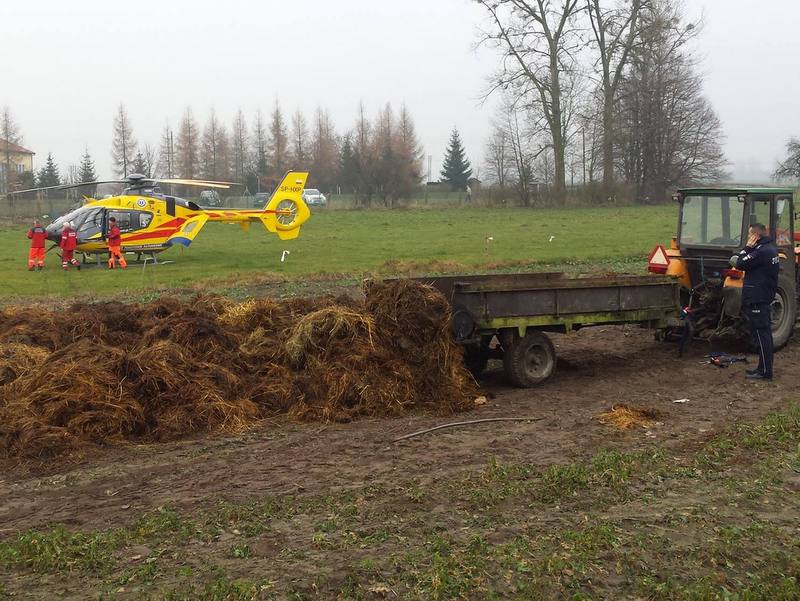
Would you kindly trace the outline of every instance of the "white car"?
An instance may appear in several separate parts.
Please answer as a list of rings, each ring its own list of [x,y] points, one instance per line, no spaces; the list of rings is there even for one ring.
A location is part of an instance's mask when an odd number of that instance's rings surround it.
[[[327,200],[325,196],[317,189],[304,189],[302,196],[305,203],[310,206],[324,206],[327,204]]]

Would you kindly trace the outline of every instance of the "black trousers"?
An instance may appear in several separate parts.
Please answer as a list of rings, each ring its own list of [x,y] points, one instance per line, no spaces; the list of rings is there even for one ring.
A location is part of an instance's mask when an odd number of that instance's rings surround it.
[[[758,304],[748,305],[744,307],[744,313],[749,321],[753,343],[759,356],[758,372],[767,377],[773,377],[773,360],[774,350],[770,319],[770,303],[762,303]]]

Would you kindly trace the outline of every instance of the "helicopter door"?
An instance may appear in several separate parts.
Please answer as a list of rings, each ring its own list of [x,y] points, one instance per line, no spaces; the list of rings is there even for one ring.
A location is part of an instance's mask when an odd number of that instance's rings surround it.
[[[104,232],[105,212],[105,208],[92,208],[85,212],[85,215],[80,218],[80,223],[76,223],[76,231],[78,242],[84,242],[101,239]]]

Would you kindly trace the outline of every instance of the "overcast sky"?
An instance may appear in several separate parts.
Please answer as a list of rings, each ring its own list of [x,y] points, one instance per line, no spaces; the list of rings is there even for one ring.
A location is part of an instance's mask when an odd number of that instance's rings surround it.
[[[436,177],[451,128],[458,126],[470,157],[479,168],[493,108],[479,100],[495,62],[490,50],[474,50],[476,30],[485,15],[470,0],[406,0],[391,3],[377,0],[212,1],[139,0],[125,4],[103,0],[33,0],[0,3],[0,32],[4,56],[0,92],[0,105],[9,104],[24,136],[24,145],[36,152],[39,166],[51,151],[62,168],[78,162],[85,146],[93,154],[101,177],[111,177],[110,149],[113,112],[124,101],[140,143],[158,144],[160,133],[167,121],[174,126],[188,104],[202,126],[212,106],[227,124],[241,106],[249,120],[258,107],[269,114],[277,98],[288,117],[298,107],[310,118],[318,104],[329,109],[338,132],[351,126],[360,100],[373,116],[386,102],[408,105]],[[699,47],[708,95],[723,121],[727,137],[726,150],[737,179],[763,179],[781,156],[788,136],[800,134],[800,1],[788,0],[686,0],[689,12],[705,15],[705,27]]]

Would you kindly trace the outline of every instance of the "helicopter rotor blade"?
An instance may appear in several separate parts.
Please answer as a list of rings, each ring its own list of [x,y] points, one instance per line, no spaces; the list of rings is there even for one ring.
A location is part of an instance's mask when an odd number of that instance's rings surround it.
[[[22,190],[15,190],[6,193],[6,196],[18,195],[26,193],[55,190],[63,190],[82,187],[95,186],[103,184],[122,184],[127,183],[126,181],[114,180],[110,180],[104,181],[85,182],[73,184],[64,184],[60,185],[34,188]]]
[[[178,183],[195,182],[207,184],[217,184],[233,186],[242,185],[242,184],[236,182],[202,179],[192,178],[194,179],[179,178],[163,179],[157,178],[153,181],[169,183]]]
[[[227,182],[212,182],[195,180],[168,179],[170,180],[156,180],[160,183],[200,187],[224,189],[229,189],[232,185],[236,185],[238,184]]]

